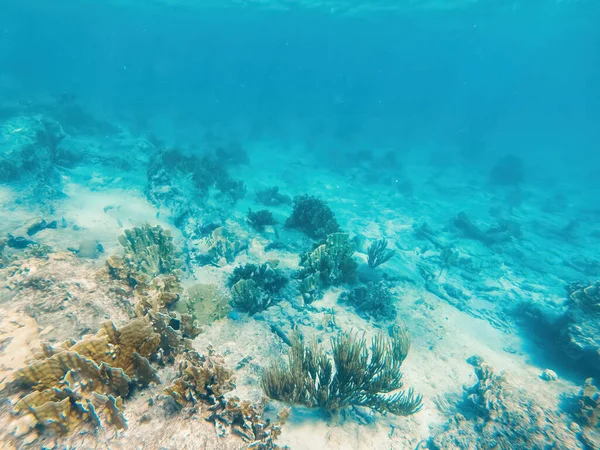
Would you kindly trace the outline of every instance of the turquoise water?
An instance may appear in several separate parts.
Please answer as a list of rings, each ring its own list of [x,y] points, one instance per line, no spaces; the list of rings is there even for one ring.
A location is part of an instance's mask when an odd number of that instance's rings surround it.
[[[600,448],[598,392],[593,378],[600,374],[600,255],[600,2],[588,0],[422,2],[292,1],[0,1],[0,239],[0,448],[186,448],[479,449]],[[122,336],[139,325],[140,342],[130,349]],[[370,338],[380,336],[384,361],[378,364]],[[339,353],[344,345],[361,350],[344,360]],[[200,368],[213,376],[200,380],[189,375]],[[233,397],[253,403],[252,413],[237,404]],[[87,348],[92,339],[103,340],[105,347]],[[311,355],[320,355],[321,367],[311,367]],[[287,422],[276,416],[291,407]]]

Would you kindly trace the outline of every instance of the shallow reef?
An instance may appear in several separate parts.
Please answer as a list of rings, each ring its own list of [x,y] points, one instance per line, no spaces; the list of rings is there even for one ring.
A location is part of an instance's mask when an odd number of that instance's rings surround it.
[[[483,131],[468,129],[451,150],[390,147],[374,119],[369,140],[358,132],[358,124],[337,125],[352,138],[320,135],[326,116],[315,118],[311,138],[297,143],[290,129],[274,139],[254,124],[240,123],[230,129],[215,118],[210,128],[194,124],[189,135],[139,131],[146,125],[97,119],[67,94],[42,103],[19,104],[0,111],[0,420],[0,448],[73,448],[344,449],[348,448],[439,449],[599,449],[600,301],[596,192],[557,183],[556,187],[541,183],[542,170],[524,157],[499,154],[483,156]]]

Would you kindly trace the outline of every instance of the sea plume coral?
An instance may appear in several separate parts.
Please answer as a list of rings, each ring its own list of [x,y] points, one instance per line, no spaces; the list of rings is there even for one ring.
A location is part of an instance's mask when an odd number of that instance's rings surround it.
[[[281,363],[274,364],[265,370],[262,380],[263,389],[268,396],[275,399],[312,408],[322,408],[334,413],[351,406],[363,406],[384,414],[389,413],[403,416],[418,412],[422,406],[422,397],[411,389],[403,390],[401,367],[407,355],[410,345],[408,334],[402,330],[395,329],[390,338],[381,333],[373,337],[369,348],[365,337],[356,333],[343,333],[332,339],[332,356],[327,355],[315,340],[306,346],[299,333],[294,333],[287,366]]]
[[[388,241],[385,239],[375,240],[369,247],[368,250],[368,264],[370,268],[375,268],[384,263],[388,261],[395,255],[395,250],[387,249]]]

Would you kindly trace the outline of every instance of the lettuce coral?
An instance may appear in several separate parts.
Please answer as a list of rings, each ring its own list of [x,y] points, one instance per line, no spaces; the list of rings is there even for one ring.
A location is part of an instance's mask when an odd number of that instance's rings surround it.
[[[320,289],[355,281],[358,265],[352,256],[355,252],[354,247],[345,233],[334,233],[327,236],[325,242],[316,245],[314,249],[301,255],[299,264],[302,268],[296,273],[296,278],[300,280],[300,289],[305,301],[313,301],[319,294]]]

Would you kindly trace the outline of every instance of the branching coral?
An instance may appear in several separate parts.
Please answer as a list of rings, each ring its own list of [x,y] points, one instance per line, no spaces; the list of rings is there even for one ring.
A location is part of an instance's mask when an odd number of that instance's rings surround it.
[[[368,251],[368,263],[369,267],[374,268],[388,261],[395,255],[395,251],[387,248],[388,241],[385,239],[381,239],[376,241],[375,241],[369,246]]]
[[[253,212],[250,208],[247,213],[247,221],[251,227],[258,231],[263,231],[266,226],[276,225],[278,222],[273,216],[271,212],[267,210],[261,210]]]
[[[286,195],[280,193],[278,187],[273,187],[258,191],[255,192],[257,202],[261,203],[267,206],[276,206],[284,204],[290,204],[292,201],[290,197]]]
[[[300,266],[303,268],[295,275],[300,281],[300,290],[306,301],[311,301],[317,296],[320,289],[338,285],[355,280],[357,271],[357,264],[352,256],[354,253],[354,247],[345,233],[334,233],[327,236],[325,242],[318,245],[310,252],[306,252],[300,256]]]
[[[393,304],[395,300],[393,295],[383,282],[377,283],[370,282],[365,286],[360,286],[344,293],[340,297],[340,301],[351,304],[358,311],[379,320],[388,319],[394,319],[396,316],[396,311]]]
[[[281,433],[281,428],[290,413],[286,408],[279,413],[279,421],[273,423],[263,418],[264,402],[253,404],[235,397],[226,398],[225,394],[234,388],[232,380],[233,373],[224,367],[222,359],[210,348],[207,355],[201,355],[190,350],[178,358],[178,376],[172,385],[164,390],[165,395],[171,398],[179,408],[184,408],[187,404],[195,405],[204,419],[214,424],[219,436],[224,436],[230,433],[238,435],[252,448],[267,450],[277,448],[275,441]]]
[[[306,346],[297,332],[292,337],[292,346],[288,356],[288,365],[274,364],[265,370],[262,380],[263,389],[269,397],[294,404],[299,404],[312,408],[322,408],[331,412],[337,412],[351,406],[363,406],[384,414],[389,413],[396,415],[410,415],[420,410],[422,406],[422,397],[410,389],[402,391],[403,386],[401,368],[410,347],[409,336],[403,331],[396,329],[389,338],[382,334],[374,335],[369,349],[365,337],[354,333],[343,333],[332,339],[332,357],[328,356],[315,340]]]
[[[333,212],[325,202],[317,198],[306,195],[294,197],[292,214],[286,221],[285,226],[289,228],[294,228],[300,230],[313,239],[323,239],[329,234],[338,232],[340,228]]]

